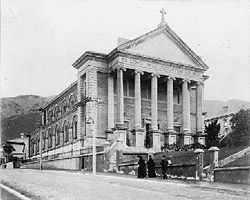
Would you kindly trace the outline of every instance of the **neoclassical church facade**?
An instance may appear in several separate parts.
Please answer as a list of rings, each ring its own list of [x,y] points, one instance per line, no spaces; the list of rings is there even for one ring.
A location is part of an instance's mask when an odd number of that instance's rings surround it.
[[[75,169],[84,168],[90,160],[86,157],[91,155],[93,134],[96,135],[97,154],[100,154],[99,160],[106,159],[100,155],[104,149],[111,149],[112,145],[118,140],[122,143],[124,150],[133,153],[147,152],[149,148],[156,152],[160,151],[162,146],[169,144],[176,144],[183,145],[197,142],[205,144],[203,112],[204,81],[209,77],[203,74],[209,68],[175,33],[164,20],[164,12],[162,12],[162,20],[156,29],[132,40],[118,39],[118,46],[108,54],[92,52],[86,52],[72,64],[77,71],[77,81],[62,92],[41,109],[43,116],[41,128],[33,132],[31,138],[31,160],[39,157],[40,147],[42,147],[42,156],[48,167]]]

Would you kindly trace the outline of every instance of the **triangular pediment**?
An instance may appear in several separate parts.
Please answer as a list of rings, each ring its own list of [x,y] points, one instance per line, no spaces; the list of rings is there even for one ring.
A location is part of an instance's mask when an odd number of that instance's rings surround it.
[[[119,50],[130,53],[145,56],[151,57],[163,60],[180,63],[193,66],[194,67],[202,69],[207,69],[207,67],[193,51],[171,30],[167,29],[157,29],[140,37],[130,41],[118,47]]]

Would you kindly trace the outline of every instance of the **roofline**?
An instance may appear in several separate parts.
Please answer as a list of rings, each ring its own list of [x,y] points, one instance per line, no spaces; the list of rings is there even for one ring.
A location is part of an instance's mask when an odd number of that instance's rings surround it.
[[[82,62],[86,62],[89,59],[93,57],[96,57],[97,58],[106,60],[107,56],[107,54],[101,53],[91,51],[87,51],[79,57],[72,65],[73,67],[77,69],[79,68],[78,64]]]
[[[210,68],[206,65],[206,64],[201,58],[201,57],[196,54],[181,38],[168,26],[165,26],[165,29],[169,30],[169,31],[176,40],[181,43],[186,50],[192,55],[197,62],[203,66],[206,70]]]
[[[203,120],[206,121],[215,120],[221,118],[231,116],[232,116],[236,113],[228,113],[230,114],[226,114],[215,117],[210,118]]]
[[[43,111],[45,109],[52,103],[56,100],[62,95],[67,92],[67,91],[73,87],[77,84],[77,81],[74,82],[64,90],[51,100],[47,103],[41,108],[40,107],[39,111]]]
[[[128,41],[124,43],[117,47],[108,54],[109,56],[113,54],[114,54],[115,51],[120,50],[121,50],[130,44],[136,41],[137,40],[147,37],[149,35],[153,34],[154,32],[163,31],[165,30],[166,31],[173,36],[174,39],[188,52],[197,63],[203,67],[204,67],[204,70],[210,69],[209,68],[201,58],[185,43],[168,25],[165,25],[165,26],[157,28],[138,37],[134,39]]]
[[[26,145],[25,144],[25,142],[21,142],[9,141],[5,141],[5,143],[14,144]]]

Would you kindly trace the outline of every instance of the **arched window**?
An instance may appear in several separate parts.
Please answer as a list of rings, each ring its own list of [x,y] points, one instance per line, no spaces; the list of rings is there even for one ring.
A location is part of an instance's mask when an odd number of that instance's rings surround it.
[[[72,122],[72,130],[73,138],[76,139],[77,137],[77,116],[75,115]]]
[[[65,99],[64,98],[62,105],[62,112],[63,114],[67,112],[67,103]]]
[[[52,133],[51,128],[49,128],[48,133],[48,147],[51,148],[52,146]]]
[[[60,132],[58,128],[58,125],[56,125],[55,130],[56,144],[57,145],[61,144],[60,143]]]
[[[38,135],[36,140],[37,142],[36,149],[37,154],[38,153],[40,149],[40,139]]]
[[[65,120],[63,127],[63,132],[64,140],[66,143],[69,139],[69,127],[66,121]]]
[[[45,143],[46,137],[44,131],[42,134],[42,150],[45,150]]]
[[[49,122],[52,121],[53,115],[53,113],[51,109],[49,109],[48,114],[48,120]]]
[[[72,109],[73,108],[75,103],[75,99],[73,94],[71,94],[69,100],[69,108]]]
[[[59,115],[59,108],[57,104],[54,109],[54,115],[56,119]]]

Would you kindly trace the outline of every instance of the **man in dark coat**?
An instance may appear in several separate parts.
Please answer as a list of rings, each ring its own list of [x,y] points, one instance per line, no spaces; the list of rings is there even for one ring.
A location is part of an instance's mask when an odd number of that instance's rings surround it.
[[[149,159],[147,163],[148,171],[148,177],[151,178],[156,177],[155,168],[155,164],[150,154]]]
[[[161,164],[162,173],[163,179],[167,179],[166,171],[167,171],[168,162],[169,161],[165,160],[165,156],[164,154],[162,160],[160,164]]]
[[[138,178],[142,178],[146,177],[146,166],[145,162],[141,156],[140,156],[138,164],[139,165],[138,170]]]

